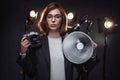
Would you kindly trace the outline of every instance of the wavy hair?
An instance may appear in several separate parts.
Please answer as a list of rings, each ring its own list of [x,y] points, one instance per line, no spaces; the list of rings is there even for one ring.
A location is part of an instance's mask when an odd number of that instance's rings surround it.
[[[62,16],[61,15],[62,19],[60,29],[59,28],[60,35],[64,34],[67,30],[68,22],[67,16],[65,11],[60,4],[56,3],[57,2],[53,2],[51,3],[44,8],[42,12],[39,20],[37,25],[38,25],[39,28],[41,33],[48,35],[49,31],[47,24],[47,23],[46,19],[49,12],[54,9],[58,9],[60,12]]]

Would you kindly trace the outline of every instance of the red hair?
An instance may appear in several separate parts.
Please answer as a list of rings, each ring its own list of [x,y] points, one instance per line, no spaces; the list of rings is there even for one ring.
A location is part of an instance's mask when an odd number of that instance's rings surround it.
[[[62,19],[60,29],[59,31],[61,35],[67,31],[68,21],[67,16],[65,10],[61,7],[62,6],[54,2],[52,3],[51,3],[45,7],[43,11],[42,12],[40,19],[38,22],[38,26],[40,30],[40,32],[47,35],[49,31],[47,24],[46,26],[47,22],[46,19],[49,12],[54,9],[58,9],[60,12],[62,16]]]

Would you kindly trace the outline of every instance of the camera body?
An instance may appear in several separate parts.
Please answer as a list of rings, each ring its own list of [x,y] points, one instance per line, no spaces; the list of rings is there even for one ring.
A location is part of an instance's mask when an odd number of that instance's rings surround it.
[[[41,38],[38,32],[28,32],[30,33],[26,33],[24,36],[31,42],[31,46],[29,47],[37,47],[41,46]]]

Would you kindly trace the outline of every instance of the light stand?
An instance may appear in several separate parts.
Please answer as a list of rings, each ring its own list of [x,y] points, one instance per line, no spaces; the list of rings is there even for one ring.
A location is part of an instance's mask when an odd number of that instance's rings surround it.
[[[104,37],[104,48],[103,61],[103,80],[106,80],[106,62],[107,50],[107,32],[105,28]]]
[[[106,80],[106,64],[107,50],[107,35],[110,29],[114,26],[114,21],[113,23],[112,19],[105,17],[104,28],[104,48],[103,61],[103,80]]]

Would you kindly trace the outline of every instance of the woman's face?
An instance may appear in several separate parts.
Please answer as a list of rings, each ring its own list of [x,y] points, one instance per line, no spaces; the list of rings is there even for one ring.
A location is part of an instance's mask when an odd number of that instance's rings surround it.
[[[52,10],[48,13],[47,18],[46,17],[48,27],[50,31],[59,31],[59,30],[61,23],[62,19],[61,14],[59,10],[60,9],[54,9]]]

